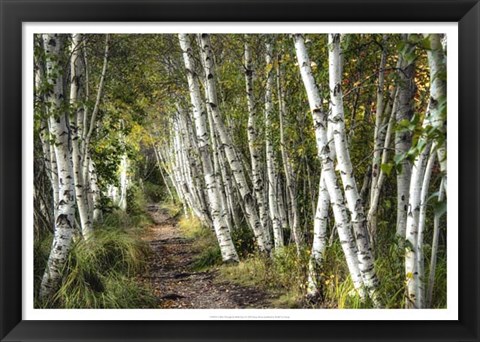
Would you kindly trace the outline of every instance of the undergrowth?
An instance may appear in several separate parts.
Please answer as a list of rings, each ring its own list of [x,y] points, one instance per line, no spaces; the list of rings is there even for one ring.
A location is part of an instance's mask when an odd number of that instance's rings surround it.
[[[135,198],[135,204],[128,207],[126,212],[114,211],[105,215],[102,222],[96,226],[92,238],[86,241],[78,237],[74,243],[63,272],[63,277],[59,290],[47,301],[42,302],[36,298],[35,306],[42,308],[144,308],[151,307],[155,304],[155,300],[149,288],[140,284],[135,278],[145,270],[147,257],[150,252],[148,245],[137,237],[151,222],[149,217],[143,210],[141,200]],[[52,235],[47,235],[35,241],[35,294],[38,294],[38,290],[50,250],[52,239]]]
[[[313,302],[306,299],[307,268],[310,253],[309,244],[305,246],[299,256],[294,245],[286,246],[274,252],[271,258],[255,253],[250,253],[244,256],[238,265],[221,265],[220,253],[214,265],[220,270],[220,281],[228,281],[245,286],[250,286],[260,288],[277,296],[272,302],[272,307],[289,308],[374,308],[370,300],[362,300],[353,286],[340,242],[336,239],[326,250],[321,276],[321,284],[322,292],[320,300]],[[405,291],[404,272],[404,253],[402,248],[397,244],[390,242],[394,240],[390,233],[383,231],[380,235],[375,253],[376,257],[376,270],[380,283],[378,294],[384,308],[403,308]],[[441,250],[438,259],[432,304],[432,308],[446,308],[446,258],[441,255],[446,252]],[[425,246],[425,274],[428,275],[428,268],[430,256],[429,244]]]

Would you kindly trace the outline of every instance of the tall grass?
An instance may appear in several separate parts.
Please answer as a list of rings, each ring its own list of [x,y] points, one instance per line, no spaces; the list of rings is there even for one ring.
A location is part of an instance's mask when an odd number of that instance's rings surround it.
[[[220,265],[222,262],[221,254],[215,234],[211,229],[202,225],[199,219],[193,216],[186,217],[184,216],[179,220],[178,225],[182,234],[186,238],[192,240],[193,244],[193,251],[197,253],[197,255],[192,264],[192,269],[199,271],[204,270],[210,267]]]
[[[336,239],[326,250],[320,279],[322,292],[321,300],[313,303],[306,299],[307,268],[310,251],[307,244],[301,254],[297,255],[295,248],[291,244],[275,252],[271,259],[257,254],[250,254],[237,265],[223,265],[219,268],[222,279],[246,286],[258,287],[278,296],[272,303],[272,307],[337,308],[374,308],[369,300],[362,300],[354,288],[348,269],[340,242]],[[377,276],[380,280],[379,295],[385,308],[403,308],[405,292],[404,250],[395,242],[394,232],[384,230],[379,235],[377,247],[375,251]],[[440,250],[438,259],[432,305],[433,308],[446,308],[446,264],[445,251]],[[428,275],[428,268],[430,255],[429,244],[425,245],[425,274]]]
[[[154,307],[155,299],[149,288],[138,281],[135,277],[145,270],[147,258],[150,252],[148,245],[139,238],[140,234],[150,223],[149,217],[141,210],[139,206],[135,206],[133,211],[130,207],[127,213],[116,211],[105,215],[103,222],[97,226],[91,239],[87,241],[79,238],[75,241],[63,272],[63,276],[60,287],[56,293],[47,301],[42,302],[36,298],[35,305],[42,308],[139,308]],[[50,234],[35,241],[35,293],[37,294],[42,275],[47,261],[52,239]]]

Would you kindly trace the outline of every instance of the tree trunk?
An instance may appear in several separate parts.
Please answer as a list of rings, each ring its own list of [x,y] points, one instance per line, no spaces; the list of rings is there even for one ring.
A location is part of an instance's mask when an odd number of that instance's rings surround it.
[[[82,168],[84,157],[80,141],[84,131],[83,123],[85,114],[83,101],[85,96],[84,91],[85,73],[84,60],[82,55],[83,47],[83,34],[72,34],[70,78],[71,79],[70,88],[70,102],[73,113],[73,119],[70,120],[72,137],[71,141],[72,147],[73,174],[74,176],[76,201],[81,224],[82,234],[85,239],[89,239],[93,231],[93,213],[90,209],[87,200],[87,195],[84,183]]]
[[[248,124],[247,126],[248,142],[251,160],[252,176],[252,180],[255,197],[257,203],[260,221],[265,232],[266,239],[267,239],[271,245],[271,238],[269,232],[267,203],[265,203],[265,189],[263,172],[264,173],[260,143],[258,137],[258,122],[257,111],[255,107],[255,103],[253,89],[254,85],[253,78],[254,73],[250,48],[247,40],[245,43],[245,69],[246,89],[248,112]],[[248,34],[245,38],[248,39]]]
[[[206,112],[202,103],[199,86],[198,75],[195,68],[193,53],[190,41],[190,37],[185,34],[179,34],[179,40],[183,55],[189,88],[190,96],[192,104],[199,152],[201,157],[207,192],[214,227],[224,263],[225,262],[238,262],[239,259],[226,223],[220,214],[221,208],[218,190],[213,170],[212,162],[209,150],[209,136],[206,125]]]
[[[378,179],[381,169],[381,156],[383,144],[382,136],[381,132],[385,129],[382,126],[382,116],[384,112],[384,89],[385,71],[387,55],[387,51],[385,46],[387,38],[385,34],[382,38],[382,51],[378,75],[377,97],[375,118],[374,141],[374,148],[372,166],[372,174],[370,198],[370,209],[372,206],[372,201],[375,192]]]
[[[40,287],[39,299],[48,299],[58,289],[67,258],[71,249],[74,231],[75,209],[75,199],[74,184],[70,152],[68,147],[70,134],[67,126],[66,115],[64,111],[64,89],[63,78],[64,74],[62,60],[65,37],[57,34],[44,34],[43,37],[45,54],[47,58],[46,65],[46,74],[48,82],[53,90],[46,95],[46,99],[50,105],[48,112],[52,138],[54,139],[54,148],[58,170],[59,192],[53,241],[49,257]]]
[[[430,34],[428,37],[430,44],[430,49],[427,49],[427,54],[430,72],[430,100],[431,122],[432,126],[439,132],[443,138],[446,134],[447,97],[446,96],[446,62],[445,53],[442,46],[442,36],[439,34]],[[446,143],[446,138],[442,141],[437,141],[437,152],[440,169],[443,174],[445,186],[445,193],[447,188],[447,166]]]
[[[313,297],[317,296],[319,293],[321,281],[320,272],[324,258],[328,235],[327,234],[330,199],[323,175],[322,173],[320,181],[318,201],[316,211],[314,222],[314,232],[311,256],[309,263],[309,267],[307,291],[307,295]]]
[[[275,169],[275,156],[273,147],[272,136],[273,131],[272,128],[273,104],[272,95],[274,85],[273,70],[273,62],[272,58],[273,54],[273,46],[271,41],[271,37],[266,37],[266,59],[267,77],[265,93],[265,134],[266,156],[268,187],[268,202],[270,218],[272,224],[274,239],[274,245],[276,250],[284,246],[282,224],[280,215],[277,204],[278,200],[277,195],[277,191],[278,175]]]
[[[370,239],[370,243],[373,249],[376,240],[377,228],[377,215],[381,192],[385,178],[385,173],[381,167],[376,178],[376,184],[372,184],[372,189],[370,201],[370,207],[367,216],[367,225]],[[386,131],[382,139],[382,143],[380,165],[384,165],[387,161],[395,120],[395,114],[398,103],[396,93],[396,88],[394,88],[390,99],[385,109],[386,110],[384,121],[389,121],[386,125]]]
[[[280,65],[281,61],[280,56],[279,59],[277,69],[277,83],[279,106],[280,137],[281,154],[282,156],[286,185],[290,206],[289,206],[292,218],[291,227],[298,255],[300,255],[301,246],[303,245],[303,238],[300,230],[299,223],[297,200],[296,186],[291,163],[289,156],[286,150],[284,128],[284,119],[286,116],[285,91],[284,87],[283,87],[282,72]]]
[[[329,76],[330,98],[332,105],[331,121],[333,127],[335,148],[337,156],[338,166],[342,180],[348,207],[351,214],[352,224],[358,249],[359,266],[361,271],[364,284],[373,301],[378,305],[378,299],[376,293],[378,286],[378,281],[375,270],[374,261],[369,242],[365,216],[362,201],[358,192],[353,170],[348,149],[346,143],[346,137],[344,120],[343,97],[341,84],[342,80],[341,72],[342,68],[341,57],[342,53],[340,45],[340,34],[329,34]]]
[[[431,176],[433,166],[435,162],[436,153],[430,153],[425,169],[420,196],[420,207],[418,227],[418,231],[417,244],[418,248],[417,263],[417,268],[419,280],[417,284],[417,300],[420,308],[425,308],[425,281],[424,258],[423,246],[426,216],[427,212],[427,199]],[[434,144],[431,151],[435,150]]]
[[[404,54],[400,54],[402,61],[400,66],[398,90],[398,107],[395,113],[397,124],[405,120],[410,121],[413,116],[413,101],[416,86],[414,81],[415,73],[415,65],[413,61],[409,63]],[[397,216],[396,233],[400,243],[403,244],[405,237],[407,214],[409,199],[409,190],[412,168],[411,162],[405,157],[400,164],[402,168],[397,173]],[[395,153],[398,159],[410,150],[412,142],[412,132],[405,130],[395,130]],[[407,51],[411,51],[414,46],[408,45]]]
[[[421,203],[421,195],[423,179],[427,162],[429,157],[430,149],[430,145],[427,145],[421,153],[416,157],[412,170],[412,174],[409,193],[409,202],[406,226],[405,264],[406,285],[406,308],[421,308],[421,294],[419,294],[420,283],[421,281],[418,267],[419,249],[423,247],[418,245],[419,222],[419,218]]]
[[[100,102],[102,98],[108,62],[109,50],[109,44],[110,36],[108,33],[105,37],[105,47],[104,52],[103,65],[93,110],[90,118],[90,122],[87,126],[88,119],[87,112],[84,113],[84,118],[83,155],[83,178],[86,184],[88,180],[87,193],[87,200],[93,201],[90,205],[91,210],[93,210],[93,218],[94,222],[100,220],[102,216],[100,205],[100,190],[98,186],[98,182],[94,163],[91,158],[91,154],[89,149],[92,136],[96,123],[96,118],[99,110]],[[89,95],[88,86],[88,79],[87,58],[85,53],[86,87],[87,100]]]
[[[228,162],[243,202],[246,213],[246,218],[253,232],[260,251],[269,253],[271,249],[269,241],[265,238],[265,234],[257,212],[255,201],[254,197],[247,182],[242,163],[237,154],[230,136],[228,133],[220,113],[217,98],[217,94],[215,82],[215,73],[210,38],[208,34],[201,34],[201,42],[202,58],[204,62],[206,81],[207,104],[210,108],[215,126]]]
[[[441,213],[435,211],[434,218],[434,226],[430,264],[429,270],[428,285],[426,297],[426,307],[431,309],[432,303],[433,291],[435,280],[437,257],[439,241],[440,223]],[[438,202],[442,202],[444,199],[444,182],[443,177],[439,189]]]
[[[365,296],[363,287],[364,283],[360,269],[359,264],[357,245],[351,231],[352,227],[348,214],[341,189],[338,184],[337,177],[334,168],[333,161],[330,156],[327,134],[327,116],[322,107],[322,102],[318,88],[315,82],[311,68],[311,64],[308,56],[303,37],[298,34],[294,36],[296,52],[299,66],[302,78],[307,94],[310,108],[313,118],[318,153],[322,163],[322,172],[327,190],[330,197],[336,224],[342,247],[344,252],[351,277],[355,288],[362,298]]]

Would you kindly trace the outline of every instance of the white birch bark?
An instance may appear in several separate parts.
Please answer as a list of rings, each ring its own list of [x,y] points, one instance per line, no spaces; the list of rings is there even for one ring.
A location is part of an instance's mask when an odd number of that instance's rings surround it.
[[[315,128],[316,143],[319,156],[322,162],[322,172],[331,202],[338,233],[340,238],[341,245],[344,252],[351,277],[355,288],[361,297],[365,296],[363,287],[364,283],[359,266],[358,254],[356,242],[351,232],[352,226],[348,215],[341,188],[339,187],[336,174],[334,168],[333,161],[330,157],[327,134],[327,116],[322,107],[322,102],[319,91],[314,79],[308,54],[305,45],[303,36],[297,34],[294,36],[296,53],[303,82],[306,90]]]
[[[126,211],[127,209],[127,198],[128,184],[129,182],[128,177],[129,161],[127,156],[125,152],[122,156],[120,164],[120,173],[119,178],[120,188],[120,192],[119,207],[122,211]]]
[[[271,249],[269,242],[265,237],[265,234],[257,212],[254,196],[247,182],[242,163],[236,152],[231,138],[227,131],[221,115],[217,98],[217,94],[215,82],[214,58],[211,48],[210,36],[207,34],[201,34],[201,44],[202,58],[204,63],[206,78],[206,83],[207,105],[210,109],[215,127],[222,145],[222,147],[236,183],[244,205],[247,220],[254,233],[255,239],[260,251],[269,253]]]
[[[109,46],[110,34],[105,34],[105,45],[103,63],[99,84],[97,91],[94,107],[89,121],[88,119],[87,110],[84,114],[84,122],[83,126],[84,130],[83,141],[83,162],[82,171],[87,193],[87,201],[94,201],[89,204],[92,211],[93,209],[93,218],[94,222],[100,220],[102,216],[100,205],[100,190],[98,186],[96,171],[94,163],[91,158],[90,147],[90,143],[96,122],[96,118],[99,110],[100,104],[102,98],[108,62],[109,52]],[[85,88],[87,99],[89,95],[88,84],[88,67],[87,57],[85,53],[84,61],[85,59],[86,89]]]
[[[220,165],[220,161],[219,159],[223,157],[223,154],[219,152],[218,145],[222,146],[221,138],[219,138],[215,130],[214,115],[211,105],[208,100],[208,90],[207,92],[207,105],[206,105],[212,146],[214,169],[216,179],[219,189],[222,216],[225,220],[230,231],[234,231],[233,230],[232,222],[230,218],[230,212],[229,207],[227,201],[225,188],[227,186],[223,183],[222,172],[221,167],[225,167],[225,165]],[[202,61],[205,72],[205,75],[207,75],[207,70],[211,67],[206,65],[205,60],[204,52],[202,52]],[[208,89],[209,84],[209,80],[205,77],[205,88]],[[199,43],[202,44],[201,39],[199,36]]]
[[[187,185],[191,193],[198,211],[202,213],[201,219],[209,226],[214,227],[210,216],[205,194],[205,186],[198,146],[195,130],[189,116],[184,111],[179,108],[180,122],[182,129],[179,130],[184,133],[181,136],[181,145],[186,146],[186,148],[181,149],[180,152],[184,160],[183,164],[185,165],[185,173],[188,178],[187,181]]]
[[[46,101],[44,88],[45,78],[45,63],[40,58],[36,60],[35,71],[35,105],[41,113],[42,117],[39,135],[42,147],[44,163],[48,178],[49,178],[53,193],[53,209],[54,217],[57,217],[56,213],[58,202],[58,197],[59,193],[58,188],[58,174],[54,147],[51,143],[50,138],[50,134],[51,130],[49,126],[49,121],[47,117],[47,112],[45,104]],[[43,49],[43,39],[39,44],[39,48]]]
[[[207,194],[210,206],[213,223],[222,256],[223,262],[238,262],[239,258],[234,246],[231,236],[225,221],[220,215],[221,205],[220,207],[219,196],[217,186],[213,172],[213,167],[209,149],[209,135],[206,126],[206,113],[202,101],[199,86],[198,76],[195,67],[192,49],[189,36],[185,34],[179,34],[179,40],[184,60],[192,105],[199,151],[201,156]]]
[[[358,191],[348,149],[346,143],[347,139],[345,130],[342,87],[341,89],[342,76],[341,72],[342,68],[341,59],[340,34],[329,34],[329,76],[330,98],[332,105],[331,123],[334,131],[334,141],[338,164],[349,211],[351,215],[352,224],[358,249],[359,266],[361,271],[364,284],[372,300],[377,305],[378,299],[376,293],[378,286],[378,281],[375,270],[374,264],[374,260],[369,243],[365,214],[364,213],[363,204]]]
[[[173,126],[174,133],[173,142],[173,150],[175,161],[176,179],[184,201],[196,217],[200,219],[202,223],[210,227],[214,227],[208,213],[208,209],[203,199],[203,184],[200,179],[204,174],[197,169],[196,160],[196,156],[192,151],[196,148],[190,137],[190,130],[187,126],[186,119],[180,110],[178,116],[174,119]]]
[[[442,34],[429,34],[428,39],[430,43],[430,49],[427,50],[427,54],[430,72],[430,100],[431,122],[432,126],[442,134],[446,134],[446,78],[446,59],[442,44]],[[440,168],[444,176],[445,190],[446,192],[447,178],[447,165],[446,144],[446,140],[437,145],[437,152]]]
[[[311,255],[309,262],[309,266],[307,286],[307,295],[311,297],[316,297],[319,293],[321,280],[319,276],[327,244],[328,235],[327,234],[330,199],[324,177],[322,172],[320,180],[318,201],[314,221],[314,232]]]
[[[268,227],[268,212],[265,197],[265,189],[263,173],[264,172],[262,160],[261,145],[258,138],[258,119],[257,114],[258,112],[255,107],[254,90],[254,84],[253,77],[254,71],[252,63],[252,57],[247,35],[245,45],[245,70],[246,90],[248,114],[247,134],[248,138],[248,142],[251,160],[252,176],[253,189],[255,194],[255,198],[257,203],[260,221],[265,232],[266,238],[271,244],[271,240]]]
[[[280,215],[277,204],[278,200],[277,195],[277,188],[278,176],[275,169],[275,158],[272,139],[272,127],[273,105],[272,94],[274,85],[273,70],[273,62],[272,58],[273,54],[273,48],[271,38],[267,36],[266,41],[266,58],[267,78],[265,90],[265,144],[268,186],[268,203],[270,218],[272,224],[274,239],[274,245],[276,250],[284,246],[282,224]]]
[[[92,206],[91,210],[93,210],[93,218],[94,222],[99,222],[102,218],[102,211],[100,206],[101,192],[100,188],[98,184],[98,178],[95,165],[91,157],[88,154],[88,169],[89,181],[88,196],[91,196],[91,200]]]
[[[238,207],[236,204],[236,199],[234,195],[234,191],[230,175],[227,169],[225,159],[222,152],[220,152],[220,159],[219,157],[221,175],[222,177],[222,181],[225,187],[225,193],[227,201],[228,206],[233,223],[234,228],[240,227],[241,223],[240,224],[240,219],[238,215]]]
[[[62,66],[62,56],[64,49],[64,36],[57,34],[44,34],[43,39],[46,58],[46,72],[47,80],[53,90],[45,96],[50,105],[48,114],[52,137],[55,141],[54,148],[57,163],[59,200],[55,220],[54,238],[45,271],[41,282],[39,295],[40,299],[47,299],[57,290],[67,258],[71,248],[74,231],[75,199],[73,176],[69,146],[69,134],[64,107],[64,90]]]
[[[73,174],[74,176],[76,201],[81,224],[82,236],[88,240],[93,232],[93,213],[89,209],[82,170],[82,166],[84,157],[82,152],[81,143],[81,138],[83,134],[84,108],[83,102],[84,98],[84,90],[85,74],[84,61],[82,53],[83,49],[83,34],[73,34],[72,38],[70,66],[70,102],[73,113],[73,117],[70,122],[71,124],[72,140],[71,138],[72,150]]]
[[[411,121],[413,115],[413,98],[415,94],[415,84],[414,80],[415,74],[415,66],[414,62],[407,62],[407,58],[401,54],[402,62],[400,66],[398,90],[398,107],[395,113],[397,124],[403,120]],[[409,189],[412,165],[406,157],[401,163],[401,169],[397,174],[397,215],[396,234],[402,244],[405,239],[406,224],[409,199]],[[412,141],[412,133],[408,131],[402,131],[396,130],[395,135],[395,153],[400,156],[406,154],[411,147]]]
[[[412,172],[409,195],[409,202],[406,226],[405,264],[406,288],[406,308],[421,308],[420,300],[421,296],[418,291],[420,279],[419,275],[418,264],[419,250],[422,246],[418,246],[419,221],[421,202],[421,195],[423,179],[427,162],[429,157],[430,149],[430,145],[427,145],[419,155],[417,156],[413,165]]]

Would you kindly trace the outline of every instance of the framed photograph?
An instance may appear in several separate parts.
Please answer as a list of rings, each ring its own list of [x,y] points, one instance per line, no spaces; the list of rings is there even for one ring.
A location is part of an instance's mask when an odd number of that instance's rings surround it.
[[[7,341],[94,340],[291,340],[419,340],[479,341],[479,256],[478,213],[480,6],[477,1],[434,0],[427,2],[329,1],[89,1],[1,0],[1,19],[0,212],[0,340]]]

